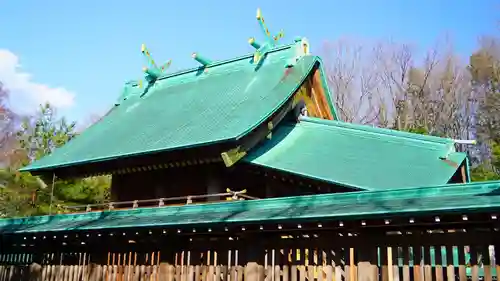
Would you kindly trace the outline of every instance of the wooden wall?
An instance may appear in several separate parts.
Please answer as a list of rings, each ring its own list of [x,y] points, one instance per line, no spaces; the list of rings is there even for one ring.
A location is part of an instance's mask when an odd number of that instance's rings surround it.
[[[227,188],[236,191],[246,189],[248,195],[260,198],[277,197],[320,193],[312,180],[295,179],[296,186],[290,182],[291,176],[257,168],[242,163],[230,168],[225,167],[223,163],[211,163],[213,164],[200,165],[140,172],[120,175],[113,175],[111,191],[111,196],[113,202],[153,199],[193,195],[203,195],[211,193],[225,193]],[[332,192],[334,189],[324,189],[323,192]],[[218,189],[213,187],[219,185]]]

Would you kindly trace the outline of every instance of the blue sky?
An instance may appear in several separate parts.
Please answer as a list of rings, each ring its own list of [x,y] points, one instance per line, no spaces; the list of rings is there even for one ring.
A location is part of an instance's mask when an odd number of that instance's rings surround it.
[[[142,58],[139,45],[146,43],[157,63],[173,58],[171,71],[196,66],[190,55],[195,51],[214,60],[230,58],[253,51],[246,41],[252,36],[261,37],[255,17],[256,8],[260,7],[268,25],[272,32],[284,29],[286,41],[291,41],[296,35],[305,36],[310,40],[313,52],[318,54],[324,41],[333,41],[341,37],[351,37],[371,40],[388,39],[413,43],[423,48],[432,47],[437,37],[447,34],[452,37],[458,52],[464,57],[474,49],[480,35],[497,33],[500,5],[500,1],[480,0],[441,1],[437,0],[363,0],[256,1],[141,1],[53,0],[49,1],[29,0],[0,0],[0,51],[0,80],[12,85],[12,103],[19,108],[26,108],[47,96],[60,100],[60,113],[76,120],[83,120],[91,114],[104,112],[116,99],[125,81],[141,77]],[[16,63],[21,65],[17,68],[7,69]],[[67,97],[74,94],[74,100]]]

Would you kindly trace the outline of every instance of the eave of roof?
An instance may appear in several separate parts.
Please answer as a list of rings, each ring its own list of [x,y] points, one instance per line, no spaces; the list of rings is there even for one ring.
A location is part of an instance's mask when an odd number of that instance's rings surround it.
[[[267,141],[251,152],[244,160],[249,163],[357,189],[372,190],[422,186],[428,186],[446,184],[455,173],[466,157],[465,153],[455,152],[454,141],[450,139],[422,135],[336,121],[325,120],[314,118],[302,118],[300,122],[281,125],[273,134],[273,138]],[[446,156],[447,162],[439,159]]]
[[[251,55],[211,64],[206,73],[197,68],[161,77],[158,84],[143,97],[133,95],[111,111],[102,120],[62,147],[57,149],[51,154],[21,169],[21,171],[46,171],[64,167],[85,164],[172,150],[184,149],[238,139],[247,134],[283,105],[293,94],[314,67],[320,63],[319,57],[305,56],[296,63],[292,72],[284,78],[286,61],[296,55],[292,44],[275,49],[269,53],[264,63],[256,71],[256,66],[250,63]]]
[[[328,194],[218,203],[178,206],[171,206],[159,208],[145,208],[126,210],[84,213],[9,219],[0,220],[0,233],[29,233],[63,231],[86,231],[104,229],[112,229],[146,227],[181,227],[220,224],[242,223],[246,224],[272,222],[363,219],[402,216],[421,216],[438,213],[438,215],[498,211],[500,204],[500,181],[488,182],[402,189]]]

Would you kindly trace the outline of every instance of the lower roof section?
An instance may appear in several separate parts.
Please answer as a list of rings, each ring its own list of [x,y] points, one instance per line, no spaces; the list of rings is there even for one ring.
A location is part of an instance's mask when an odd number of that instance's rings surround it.
[[[353,188],[368,190],[375,190],[422,186],[430,186],[447,184],[466,158],[466,153],[455,152],[454,141],[450,139],[441,138],[353,124],[312,118],[302,118],[300,122],[279,126],[273,134],[272,139],[267,141],[254,150],[244,160],[249,163]]]
[[[315,195],[244,201],[178,206],[83,213],[0,220],[0,233],[34,233],[64,231],[83,231],[120,229],[150,227],[196,227],[214,225],[275,223],[327,221],[387,218],[399,216],[419,218],[419,216],[476,213],[488,213],[497,211],[500,206],[500,181],[493,182],[462,184],[431,187],[411,188],[395,190],[369,191]]]

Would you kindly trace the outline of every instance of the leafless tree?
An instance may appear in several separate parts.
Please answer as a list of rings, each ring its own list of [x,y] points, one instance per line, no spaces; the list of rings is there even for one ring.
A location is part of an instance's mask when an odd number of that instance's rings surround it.
[[[325,66],[327,73],[327,80],[334,94],[334,99],[342,121],[366,124],[373,123],[378,115],[378,109],[376,100],[377,88],[379,83],[376,71],[373,65],[373,50],[369,48],[364,48],[362,44],[347,39],[343,39],[332,43],[326,43],[323,48],[322,55],[325,61]]]
[[[395,125],[397,129],[405,129],[407,116],[405,115],[406,109],[407,89],[410,71],[413,66],[413,57],[411,45],[406,44],[399,44],[392,42],[386,43],[378,43],[375,49],[375,59],[374,63],[378,73],[380,81],[380,87],[379,106],[383,109],[379,118],[379,125],[386,127],[392,127]]]
[[[329,84],[333,91],[337,107],[344,121],[375,125],[403,130],[420,130],[432,134],[455,138],[470,138],[470,128],[473,123],[474,98],[470,85],[470,79],[466,66],[454,55],[453,46],[447,40],[445,44],[438,44],[426,52],[423,59],[416,61],[415,48],[409,44],[390,42],[384,42],[376,44],[358,44],[348,40],[340,40],[334,43],[327,44],[323,50]]]
[[[453,53],[453,49],[450,49],[442,54],[430,73],[427,83],[427,98],[421,102],[424,110],[420,113],[427,115],[425,126],[429,132],[435,134],[453,138],[468,139],[472,137],[471,130],[474,124],[474,116],[477,105],[470,83],[471,78],[465,64]]]

